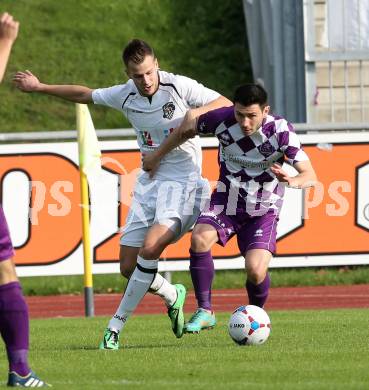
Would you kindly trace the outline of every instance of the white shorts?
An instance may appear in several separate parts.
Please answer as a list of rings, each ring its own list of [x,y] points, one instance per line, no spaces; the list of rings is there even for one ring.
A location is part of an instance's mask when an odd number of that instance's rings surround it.
[[[136,184],[133,196],[131,207],[127,217],[125,226],[122,229],[122,236],[119,244],[134,247],[141,247],[149,228],[155,224],[161,224],[169,227],[175,234],[174,242],[178,240],[187,232],[192,228],[210,196],[210,187],[208,181],[202,178],[197,178],[191,182],[183,183],[172,181],[163,181],[146,179],[140,178]]]

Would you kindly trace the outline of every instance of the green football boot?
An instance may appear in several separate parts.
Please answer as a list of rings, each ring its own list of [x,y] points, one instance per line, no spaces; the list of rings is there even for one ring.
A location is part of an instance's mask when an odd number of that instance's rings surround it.
[[[119,332],[107,328],[104,333],[103,340],[99,345],[99,349],[108,350],[118,350],[119,348]]]
[[[173,332],[177,338],[182,338],[184,331],[184,315],[183,310],[186,294],[186,290],[184,286],[180,284],[174,284],[177,291],[177,298],[175,302],[168,310],[168,315],[170,319]]]
[[[187,323],[185,324],[184,331],[186,333],[200,333],[201,330],[212,329],[216,325],[216,321],[214,313],[201,308],[198,308]]]

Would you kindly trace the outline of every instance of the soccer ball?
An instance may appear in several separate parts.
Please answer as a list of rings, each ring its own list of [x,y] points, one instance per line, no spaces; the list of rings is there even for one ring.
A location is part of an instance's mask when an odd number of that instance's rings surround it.
[[[263,344],[269,337],[271,326],[270,320],[268,314],[260,307],[252,305],[238,307],[231,315],[228,326],[229,333],[234,342],[240,345],[256,345]]]

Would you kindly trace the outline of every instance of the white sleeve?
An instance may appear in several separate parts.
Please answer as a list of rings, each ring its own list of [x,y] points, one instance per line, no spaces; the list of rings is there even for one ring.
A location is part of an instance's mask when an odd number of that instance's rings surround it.
[[[128,96],[130,92],[126,84],[118,85],[106,88],[102,88],[96,89],[92,92],[92,97],[94,104],[104,105],[122,111],[122,105],[126,95]]]
[[[205,87],[205,86],[190,78],[183,76],[177,76],[176,85],[182,98],[187,102],[190,107],[197,107],[205,105],[220,97],[220,94],[215,91]]]

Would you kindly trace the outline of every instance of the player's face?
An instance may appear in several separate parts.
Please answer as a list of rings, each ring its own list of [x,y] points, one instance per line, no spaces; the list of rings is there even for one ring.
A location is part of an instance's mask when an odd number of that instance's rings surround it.
[[[159,80],[158,75],[158,64],[157,59],[150,55],[147,55],[142,63],[136,65],[133,61],[129,61],[127,67],[126,72],[129,78],[131,78],[135,84],[141,95],[146,96],[151,96],[157,91],[158,87]]]
[[[239,103],[235,103],[234,108],[235,113],[235,117],[244,134],[247,136],[249,136],[257,131],[261,127],[264,117],[265,119],[271,106],[266,106],[263,108],[258,104],[253,104],[248,106],[244,106]]]

